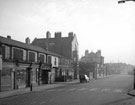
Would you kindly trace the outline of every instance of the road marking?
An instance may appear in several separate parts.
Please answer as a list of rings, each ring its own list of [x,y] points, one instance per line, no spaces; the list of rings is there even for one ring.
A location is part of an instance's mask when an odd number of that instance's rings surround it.
[[[88,90],[90,91],[97,91],[98,88],[92,88],[90,89]]]
[[[121,89],[116,89],[112,92],[122,93],[123,90]]]

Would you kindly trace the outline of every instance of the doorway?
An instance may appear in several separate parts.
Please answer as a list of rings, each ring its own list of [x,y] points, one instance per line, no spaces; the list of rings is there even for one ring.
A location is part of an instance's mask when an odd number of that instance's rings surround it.
[[[48,75],[48,71],[44,70],[42,70],[42,84],[48,84],[48,79],[49,79]]]

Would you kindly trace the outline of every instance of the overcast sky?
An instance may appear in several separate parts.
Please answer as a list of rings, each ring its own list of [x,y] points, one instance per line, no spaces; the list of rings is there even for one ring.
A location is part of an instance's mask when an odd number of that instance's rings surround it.
[[[73,32],[76,34],[79,44],[79,56],[83,56],[86,49],[88,49],[90,53],[91,51],[95,52],[99,49],[101,50],[102,54],[105,58],[105,62],[123,62],[135,65],[135,8],[135,2],[130,1],[123,4],[118,4],[117,1],[119,0],[0,0],[0,35],[6,37],[7,35],[11,35],[12,39],[18,40],[24,42],[26,37],[30,37],[31,41],[36,37],[41,38],[47,37],[45,36],[46,31],[50,31],[52,35],[50,36],[54,37],[54,32],[61,31],[63,36],[68,36],[68,32]]]

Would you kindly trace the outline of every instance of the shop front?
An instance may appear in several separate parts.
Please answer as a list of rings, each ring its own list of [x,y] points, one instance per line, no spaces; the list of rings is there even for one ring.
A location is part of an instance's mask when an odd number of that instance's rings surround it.
[[[26,86],[26,76],[27,72],[26,74],[26,68],[18,68],[16,71],[16,76],[15,74],[16,82],[16,86],[14,86],[18,89],[27,87]]]
[[[43,65],[39,68],[38,72],[40,73],[38,73],[39,75],[38,79],[40,84],[46,84],[50,83],[51,79],[50,81],[51,77],[50,79],[51,71],[51,65],[45,64],[41,64]]]

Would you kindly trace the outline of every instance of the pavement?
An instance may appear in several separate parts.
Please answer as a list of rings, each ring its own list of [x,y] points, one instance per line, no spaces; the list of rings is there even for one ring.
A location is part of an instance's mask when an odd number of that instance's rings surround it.
[[[21,95],[21,94],[25,94],[29,93],[34,92],[45,90],[55,88],[65,86],[75,84],[81,82],[78,80],[79,79],[67,82],[56,82],[52,84],[46,84],[38,86],[36,86],[32,87],[32,92],[30,88],[26,88],[13,90],[0,92],[0,99],[3,98],[14,96]]]

